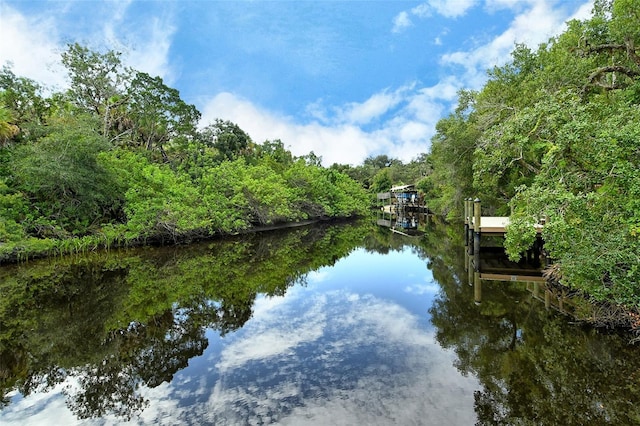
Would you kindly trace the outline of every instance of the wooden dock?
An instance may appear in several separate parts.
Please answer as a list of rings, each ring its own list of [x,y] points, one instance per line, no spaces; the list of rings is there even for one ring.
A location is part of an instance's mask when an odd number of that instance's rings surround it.
[[[482,247],[481,241],[483,236],[504,237],[510,223],[509,217],[493,216],[482,216],[480,199],[466,199],[464,212],[465,251],[467,255],[467,260],[465,267],[468,273],[469,284],[474,286],[475,303],[481,303],[481,281],[483,280],[537,283],[544,282],[541,265],[542,243],[540,236],[544,225],[540,223],[533,224],[538,234],[535,243],[527,252],[524,262],[511,262],[503,257],[497,257],[492,254],[490,248]]]
[[[477,198],[474,200],[470,198],[465,200],[465,211],[464,218],[466,227],[474,232],[482,234],[505,235],[511,219],[507,216],[482,216],[481,211],[481,202]],[[543,232],[544,224],[540,222],[533,224],[538,234]]]
[[[465,241],[465,245],[472,248],[469,250],[479,249],[482,235],[497,236],[505,236],[510,222],[510,217],[494,216],[482,216],[481,211],[481,203],[479,199],[474,200],[469,198],[465,200],[464,213]],[[542,232],[544,227],[544,221],[539,221],[536,223],[532,224],[539,236]]]
[[[496,217],[486,216],[480,218],[478,229],[481,234],[485,234],[489,233],[494,234],[505,234],[507,228],[509,224],[509,217]],[[476,229],[475,218],[471,216],[470,221],[470,225],[474,230]]]
[[[510,217],[492,216],[481,216],[478,222],[479,226],[476,227],[476,222],[475,217],[468,218],[470,227],[475,230],[478,227],[480,234],[498,234],[502,235],[506,234],[507,228],[510,223]],[[533,224],[536,229],[537,233],[542,233],[544,225],[539,223]]]

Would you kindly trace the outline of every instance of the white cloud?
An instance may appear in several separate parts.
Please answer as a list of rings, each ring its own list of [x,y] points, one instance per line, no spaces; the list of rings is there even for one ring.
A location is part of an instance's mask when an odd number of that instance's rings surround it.
[[[0,60],[1,66],[10,61],[13,65],[12,70],[16,75],[26,77],[51,87],[61,87],[65,85],[65,73],[59,60],[59,54],[61,50],[56,22],[50,17],[39,17],[27,18],[14,9],[4,3],[0,3]]]
[[[392,32],[396,33],[400,32],[409,27],[413,25],[409,17],[409,13],[405,11],[401,11],[393,20],[393,25]]]
[[[280,139],[295,156],[305,155],[312,151],[322,157],[325,167],[334,163],[357,165],[368,157],[383,154],[408,162],[428,150],[438,120],[447,113],[461,85],[455,77],[447,77],[431,87],[418,87],[417,83],[407,84],[393,91],[386,90],[372,95],[362,103],[350,102],[345,105],[332,107],[324,106],[320,100],[308,106],[307,110],[314,120],[303,124],[291,117],[279,115],[263,109],[249,101],[230,93],[221,93],[213,97],[204,107],[201,124],[206,125],[218,118],[236,123],[258,143],[268,140]]]
[[[65,398],[62,392],[67,384],[59,384],[54,386],[49,392],[34,392],[27,398],[20,398],[0,411],[0,416],[2,420],[2,424],[6,426],[15,425],[25,426],[25,424],[38,425],[44,425],[51,424],[51,420],[54,419],[61,424],[71,425],[79,423],[75,417],[67,407],[65,403]],[[24,421],[28,418],[28,423]]]
[[[412,284],[405,287],[404,291],[407,293],[417,295],[434,295],[438,293],[441,289],[439,285],[432,279],[428,281],[423,283]]]
[[[243,329],[244,333],[226,344],[220,355],[218,365],[222,370],[207,401],[172,412],[172,417],[184,420],[197,419],[218,424],[252,423],[305,424],[409,424],[415,422],[416,413],[424,413],[433,424],[470,424],[474,422],[473,391],[479,386],[475,378],[462,376],[453,366],[454,354],[439,347],[431,332],[423,330],[417,317],[396,304],[365,294],[335,291],[319,295],[302,292],[285,296],[286,302],[265,315],[256,315]],[[258,365],[259,375],[248,375]]]
[[[126,12],[130,2],[110,2],[106,4],[110,13],[95,13],[91,15],[93,32],[78,34],[74,22],[67,22],[64,7],[56,13],[45,12],[27,17],[5,3],[0,3],[0,46],[0,65],[11,61],[15,75],[27,77],[56,90],[64,89],[67,85],[66,72],[60,61],[60,54],[64,51],[69,40],[82,43],[95,50],[110,49],[123,52],[123,61],[126,65],[153,75],[159,75],[170,83],[173,76],[168,59],[169,50],[175,29],[169,18],[162,19],[151,16],[146,19],[144,25],[137,24],[135,28],[128,28],[125,23]]]
[[[585,12],[585,5],[579,7],[577,13],[572,16],[567,16],[567,10],[563,8],[554,8],[552,3],[546,0],[531,0],[524,9],[522,3],[501,1],[499,5],[503,7],[509,6],[523,9],[514,19],[507,29],[488,43],[467,51],[459,51],[443,55],[440,62],[446,66],[451,65],[460,66],[465,69],[465,74],[461,78],[467,87],[476,89],[481,87],[486,80],[486,70],[505,64],[512,59],[510,55],[516,43],[522,43],[533,49],[537,48],[539,44],[547,41],[551,37],[562,32],[565,28],[565,22],[573,17],[580,17]],[[498,2],[493,2],[492,6],[497,6]]]
[[[431,16],[432,15],[431,10],[428,3],[423,3],[411,9],[411,14],[416,16],[420,18],[426,18]]]
[[[318,284],[327,281],[331,276],[330,269],[326,268],[324,268],[319,270],[313,271],[307,274],[307,280],[309,283]]]
[[[458,0],[454,1],[446,0],[431,0],[427,3],[429,3],[431,7],[441,15],[448,18],[453,18],[464,15],[465,13],[477,3],[477,0]]]
[[[203,109],[202,123],[207,124],[218,118],[235,122],[253,138],[258,143],[268,140],[281,139],[287,148],[291,150],[293,154],[298,156],[305,155],[312,151],[322,156],[325,164],[350,162],[356,162],[362,158],[366,158],[368,152],[366,135],[356,126],[342,125],[335,127],[328,127],[315,122],[307,124],[295,123],[291,117],[279,116],[271,112],[258,108],[249,101],[238,97],[230,93],[221,93],[214,97]]]
[[[446,0],[430,0],[426,2],[414,7],[407,11],[402,11],[395,16],[393,20],[392,32],[397,33],[401,32],[413,25],[412,16],[421,19],[429,18],[433,16],[434,12],[446,18],[455,18],[463,15],[478,2],[475,0],[458,0],[454,1]]]
[[[590,0],[581,5],[575,12],[574,14],[567,19],[567,21],[572,19],[581,20],[585,20],[589,19],[592,15],[593,5],[593,0]]]
[[[324,125],[315,121],[307,124],[297,123],[290,117],[280,116],[260,108],[248,101],[230,93],[222,93],[217,95],[205,105],[202,115],[202,123],[206,125],[218,118],[235,122],[253,138],[258,143],[268,140],[281,139],[287,148],[296,156],[305,155],[312,151],[318,155],[322,156],[324,165],[336,163],[346,163],[357,164],[363,160],[372,153],[382,148],[390,142],[368,134],[358,127],[350,124],[341,124],[333,126]]]
[[[401,87],[393,92],[386,90],[374,94],[362,103],[352,102],[342,107],[336,108],[336,121],[359,125],[369,123],[373,120],[379,118],[406,100],[407,97],[415,87],[415,83]]]
[[[269,315],[269,312],[278,309],[285,301],[283,297],[279,296],[267,296],[259,295],[256,299],[254,303],[253,310],[255,315],[263,316]],[[294,287],[289,291],[295,292],[298,287]]]
[[[109,48],[127,53],[123,59],[128,65],[137,70],[145,72],[152,76],[161,76],[167,85],[171,85],[175,77],[175,73],[169,62],[169,53],[173,36],[177,28],[169,18],[148,17],[145,21],[145,25],[139,25],[133,30],[127,29],[124,21],[126,9],[123,7],[118,15],[120,19],[110,20],[104,23],[103,38],[109,41]],[[128,38],[124,39],[118,34],[128,34]]]
[[[434,424],[472,424],[476,417],[473,407],[473,392],[480,385],[475,378],[462,376],[454,367],[455,353],[440,348],[431,331],[425,330],[420,318],[396,304],[370,295],[338,290],[321,294],[311,293],[301,288],[296,291],[290,291],[275,304],[267,298],[257,300],[253,317],[243,328],[241,333],[228,335],[219,353],[210,350],[209,363],[216,365],[203,376],[196,371],[178,374],[171,384],[163,384],[153,389],[143,389],[142,394],[151,401],[139,419],[133,419],[132,423],[194,422],[226,425],[242,423],[253,424],[311,425],[316,424],[412,424],[419,413]],[[189,382],[203,382],[196,390]],[[110,424],[116,419],[107,418],[105,423]]]
[[[352,103],[347,106],[346,121],[356,124],[365,124],[385,113],[391,108],[397,105],[402,99],[401,97],[396,94],[391,94],[384,92],[375,94],[368,99],[363,103]]]
[[[369,156],[383,153],[407,162],[428,150],[431,138],[434,133],[436,123],[454,100],[459,86],[455,78],[447,78],[433,87],[417,88],[415,84],[408,84],[392,92],[386,90],[373,95],[362,103],[352,102],[336,107],[325,107],[318,101],[307,108],[313,118],[312,122],[300,123],[291,117],[279,115],[261,108],[249,101],[230,93],[221,93],[213,97],[204,107],[201,124],[206,125],[218,118],[235,122],[258,143],[268,140],[281,139],[286,147],[296,156],[305,155],[312,151],[322,157],[325,167],[335,163],[357,165]]]

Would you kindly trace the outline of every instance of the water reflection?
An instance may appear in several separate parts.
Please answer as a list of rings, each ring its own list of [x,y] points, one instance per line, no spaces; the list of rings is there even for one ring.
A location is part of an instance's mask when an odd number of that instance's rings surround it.
[[[640,424],[640,384],[638,347],[629,346],[624,336],[599,332],[571,323],[570,318],[545,307],[544,299],[541,300],[539,284],[522,282],[482,281],[482,304],[472,303],[477,296],[467,282],[463,255],[458,261],[446,256],[431,258],[434,275],[442,287],[442,292],[429,311],[437,330],[436,339],[443,347],[453,349],[457,355],[456,366],[462,373],[477,376],[482,386],[474,395],[474,404],[479,424],[504,424],[569,425],[602,424],[629,425]],[[440,232],[441,239],[429,239],[431,245],[443,243],[443,251],[433,245],[427,252],[461,253],[456,234]]]
[[[207,375],[202,387],[216,389],[212,394],[205,393],[194,405],[184,409],[176,408],[180,419],[206,421],[215,424],[242,424],[250,419],[259,424],[277,420],[279,424],[318,424],[330,417],[342,424],[411,424],[418,414],[431,414],[440,423],[448,420],[466,423],[474,420],[470,404],[475,381],[463,378],[451,365],[451,354],[440,350],[433,338],[433,334],[421,324],[420,317],[402,307],[371,294],[364,295],[347,290],[332,289],[326,292],[322,283],[307,289],[296,289],[279,300],[263,299],[257,301],[255,317],[238,333],[234,334],[219,353],[210,353],[207,358],[216,365]]]
[[[0,302],[0,379],[4,405],[27,396],[62,388],[67,406],[79,419],[112,415],[126,419],[141,412],[148,403],[139,392],[141,387],[154,387],[169,381],[195,357],[202,354],[209,344],[204,330],[216,330],[220,337],[238,329],[251,317],[256,294],[283,295],[288,287],[303,280],[305,273],[322,265],[330,265],[354,247],[353,240],[362,239],[366,228],[351,226],[333,228],[324,226],[284,233],[239,238],[181,249],[177,248],[135,250],[91,255],[80,258],[51,259],[26,265],[4,267],[1,272],[0,287],[3,297]],[[20,395],[13,398],[6,396],[9,389],[17,386]]]
[[[384,208],[378,212],[376,225],[388,228],[395,232],[405,236],[420,236],[424,235],[424,230],[428,223],[429,217],[426,213],[419,209],[413,210],[394,208],[384,209]]]
[[[4,407],[0,413],[1,424],[50,424],[52,418],[64,425],[94,418],[101,423],[186,424],[474,424],[635,424],[638,420],[640,356],[618,336],[599,334],[576,326],[543,305],[540,291],[521,283],[483,281],[481,305],[474,304],[473,286],[469,286],[461,231],[432,223],[423,238],[411,238],[366,223],[313,227],[265,235],[247,236],[187,247],[134,250],[50,260],[0,269],[0,381]]]
[[[85,269],[70,261],[68,270],[62,262],[32,264],[31,268],[16,267],[6,275],[5,288],[15,291],[14,299],[34,297],[45,311],[13,306],[15,317],[38,328],[13,330],[25,340],[5,340],[6,350],[39,363],[24,362],[22,375],[13,376],[4,386],[17,384],[20,394],[10,393],[0,417],[4,423],[47,423],[53,414],[64,424],[95,416],[113,422],[228,424],[316,424],[329,421],[345,424],[408,424],[427,416],[437,423],[473,423],[472,392],[479,386],[474,378],[461,376],[453,366],[453,352],[441,350],[425,312],[438,290],[420,249],[397,241],[380,241],[368,226],[349,225],[321,229],[313,228],[264,237],[250,237],[183,250],[173,249],[134,251],[115,258],[99,256],[83,260]],[[92,334],[70,333],[45,344],[57,322],[91,323]],[[73,339],[86,340],[81,346],[95,350],[85,357],[76,357]],[[100,302],[86,305],[107,287],[113,291]],[[62,288],[66,296],[56,301],[49,296]],[[54,312],[73,312],[54,321]],[[34,295],[29,288],[35,285],[43,295]],[[358,248],[365,240],[371,243],[368,249]],[[17,364],[7,365],[6,371],[16,371]],[[385,246],[384,254],[376,253],[377,246]],[[85,286],[96,290],[81,295]]]

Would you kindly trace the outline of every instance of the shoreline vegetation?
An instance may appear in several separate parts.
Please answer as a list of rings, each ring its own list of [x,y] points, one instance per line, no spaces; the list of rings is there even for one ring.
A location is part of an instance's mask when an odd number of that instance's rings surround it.
[[[570,311],[562,313],[572,318],[572,322],[583,325],[602,332],[612,332],[624,335],[630,345],[640,343],[640,315],[636,309],[606,301],[599,300],[585,293],[576,290],[564,285],[552,277],[553,271],[545,271],[545,287],[550,293],[552,297],[568,302]]]
[[[107,241],[103,235],[95,235],[71,238],[64,240],[47,239],[43,240],[27,240],[11,244],[0,243],[0,266],[8,264],[14,264],[43,258],[79,254],[104,250],[150,246],[180,245],[241,235],[289,229],[323,223],[343,223],[347,221],[357,220],[362,216],[351,216],[349,217],[336,217],[332,218],[322,217],[291,222],[285,222],[268,225],[254,226],[233,232],[208,234],[202,233],[193,233],[181,235],[158,235],[144,238],[136,238],[128,240],[118,239]]]

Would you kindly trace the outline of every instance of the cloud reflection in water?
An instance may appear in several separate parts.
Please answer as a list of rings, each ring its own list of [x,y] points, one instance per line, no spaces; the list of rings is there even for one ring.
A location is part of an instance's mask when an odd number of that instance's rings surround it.
[[[187,423],[209,422],[219,425],[256,424],[385,424],[473,424],[475,420],[473,405],[473,391],[479,387],[475,379],[462,377],[452,365],[454,355],[441,349],[434,340],[433,333],[421,328],[419,318],[399,305],[368,295],[360,295],[343,290],[320,293],[297,287],[282,298],[257,300],[253,319],[237,334],[230,336],[219,354],[204,354],[215,366],[206,379],[211,390],[208,396],[187,407],[177,406],[170,416]],[[180,389],[174,389],[172,399]],[[185,374],[195,373],[186,369]]]
[[[421,259],[407,252],[378,255],[359,250],[330,267],[309,274],[306,286],[292,286],[283,297],[258,297],[253,307],[253,317],[239,330],[221,337],[213,329],[206,332],[210,342],[203,355],[189,360],[189,366],[175,374],[172,381],[153,388],[142,388],[141,393],[150,403],[139,417],[131,420],[129,424],[302,425],[354,425],[475,424],[473,391],[480,387],[475,377],[463,377],[454,366],[455,355],[437,344],[426,314],[438,287]],[[120,418],[110,417],[78,421],[66,406],[58,388],[74,384],[68,382],[51,391],[15,400],[2,413],[3,424],[49,424],[52,418],[62,424],[127,424]]]

